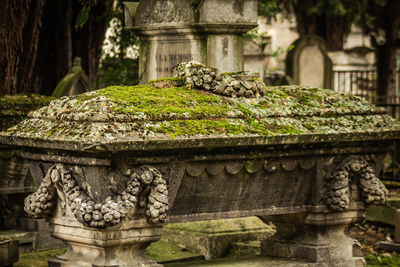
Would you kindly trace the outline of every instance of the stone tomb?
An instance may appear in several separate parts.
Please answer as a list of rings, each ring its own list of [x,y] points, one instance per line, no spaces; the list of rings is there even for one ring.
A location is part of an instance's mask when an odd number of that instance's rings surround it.
[[[310,86],[320,88],[332,88],[333,70],[332,63],[327,53],[324,40],[316,36],[304,36],[296,40],[293,44],[294,48],[288,52],[286,59],[286,74],[290,76],[293,80],[293,83],[302,86]]]
[[[173,68],[179,63],[192,60],[204,63],[226,72],[243,71],[243,34],[257,25],[257,0],[240,1],[232,0],[207,0],[199,1],[177,0],[144,0],[139,3],[127,3],[125,15],[126,27],[133,30],[140,36],[139,78],[142,84],[146,83],[150,80],[172,76]]]
[[[25,211],[34,218],[47,218],[50,223],[50,233],[67,244],[68,250],[66,254],[50,261],[51,266],[159,266],[145,257],[145,249],[149,244],[161,238],[163,225],[168,222],[183,222],[201,220],[256,216],[266,222],[273,221],[278,228],[274,239],[262,241],[262,255],[296,259],[301,266],[365,266],[358,244],[345,234],[350,223],[362,219],[366,205],[384,203],[387,191],[376,175],[382,167],[383,158],[392,141],[400,138],[400,123],[363,99],[323,89],[294,87],[253,88],[261,91],[241,97],[227,87],[221,91],[192,83],[195,76],[217,71],[204,66],[192,63],[181,65],[182,78],[169,79],[165,81],[183,81],[187,86],[157,88],[150,85],[133,87],[113,87],[55,100],[49,105],[31,114],[29,119],[0,134],[0,143],[21,146],[38,190],[25,200]],[[218,72],[208,78],[209,84],[220,86],[217,77],[239,83],[233,90],[239,91],[253,80],[249,77],[234,78]]]

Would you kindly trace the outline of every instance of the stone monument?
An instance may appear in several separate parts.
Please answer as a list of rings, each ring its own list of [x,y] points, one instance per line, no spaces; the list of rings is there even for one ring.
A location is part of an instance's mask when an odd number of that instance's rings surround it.
[[[126,27],[133,30],[140,36],[139,78],[142,85],[150,80],[172,76],[173,68],[179,63],[192,60],[207,64],[226,72],[243,71],[243,34],[257,25],[257,0],[240,1],[232,0],[206,0],[200,1],[178,0],[143,0],[138,3],[127,3],[125,15]]]
[[[179,65],[176,72],[178,77],[162,80],[149,85],[130,87],[115,86],[83,94],[54,100],[50,105],[32,113],[28,119],[0,134],[0,143],[20,147],[38,189],[25,199],[25,211],[34,218],[46,218],[50,223],[50,233],[67,244],[68,250],[66,254],[50,261],[50,266],[159,266],[145,257],[145,249],[149,244],[161,238],[163,225],[168,222],[182,222],[252,216],[257,216],[267,222],[272,220],[278,229],[274,239],[262,241],[262,255],[299,260],[298,266],[365,266],[358,244],[346,234],[346,229],[351,223],[361,219],[367,205],[385,203],[387,190],[377,177],[387,150],[394,140],[400,139],[400,123],[363,99],[324,89],[290,86],[265,88],[260,80],[248,75],[223,74],[216,69],[192,62]],[[264,258],[266,267],[269,259]]]
[[[56,97],[68,96],[87,92],[93,89],[89,78],[86,74],[82,68],[81,63],[81,57],[75,57],[72,67],[68,73],[57,85],[51,96]]]
[[[332,88],[333,76],[333,68],[332,63],[327,53],[324,40],[316,36],[302,36],[293,43],[294,48],[287,53],[286,62],[286,74],[292,78],[293,83],[298,85],[315,87],[320,88]]]
[[[252,40],[244,40],[244,69],[247,71],[251,71],[259,74],[259,78],[263,79],[264,75],[264,70],[265,70],[271,55],[270,38],[263,38],[268,40],[265,46],[258,44]]]

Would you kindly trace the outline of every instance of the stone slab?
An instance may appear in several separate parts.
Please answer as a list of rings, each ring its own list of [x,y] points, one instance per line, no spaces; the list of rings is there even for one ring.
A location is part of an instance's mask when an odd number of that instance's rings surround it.
[[[383,223],[391,225],[396,225],[396,211],[400,209],[400,198],[389,198],[386,203],[385,205],[372,205],[367,208],[366,213],[366,218],[370,221]]]
[[[387,251],[393,251],[400,252],[400,243],[388,242],[380,242],[378,245],[379,248],[382,249],[386,250]]]
[[[356,263],[352,263],[344,262],[336,264],[331,264],[311,263],[299,261],[282,259],[276,258],[272,258],[260,256],[253,256],[255,257],[241,258],[227,258],[210,260],[202,261],[195,261],[191,262],[168,264],[164,267],[179,267],[183,266],[187,267],[198,266],[205,266],[212,267],[210,266],[227,267],[237,266],[244,267],[242,266],[251,267],[309,267],[341,267],[345,266],[348,267],[352,267],[365,266],[363,259]]]
[[[205,256],[206,259],[210,259],[223,257],[227,255],[229,251],[231,243],[266,239],[270,237],[275,233],[275,229],[273,225],[268,225],[264,223],[256,217],[248,217],[246,218],[242,218],[215,220],[171,224],[164,227],[163,234],[163,239],[169,242],[177,244],[185,248],[196,252]]]
[[[200,260],[204,260],[203,256],[195,252],[190,251],[186,249],[171,243],[169,243],[163,240],[158,241],[153,243],[146,249],[146,256],[150,259],[161,264],[173,263]]]
[[[18,241],[16,240],[6,239],[8,240],[1,240],[0,238],[0,266],[12,266],[13,263],[18,262],[19,255],[18,246]]]

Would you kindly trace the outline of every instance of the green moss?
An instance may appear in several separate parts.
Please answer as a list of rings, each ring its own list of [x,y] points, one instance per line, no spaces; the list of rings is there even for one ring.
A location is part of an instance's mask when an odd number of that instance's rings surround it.
[[[176,118],[213,118],[225,116],[228,111],[232,109],[230,106],[216,96],[205,92],[190,90],[186,88],[166,88],[154,89],[148,85],[124,88],[118,87],[111,87],[104,89],[98,91],[98,94],[106,97],[118,105],[113,110],[118,113],[134,115],[135,114],[142,113],[155,120],[163,120],[167,117]]]
[[[12,126],[23,120],[30,111],[37,109],[50,103],[50,101],[54,100],[55,98],[47,96],[33,94],[31,95],[0,95],[0,130],[2,130]]]
[[[384,114],[381,109],[371,105],[364,99],[340,94],[331,90],[293,86],[279,87],[269,87],[265,96],[259,99],[231,98],[215,95],[205,91],[191,90],[186,87],[156,88],[150,85],[139,86],[114,86],[84,94],[70,97],[64,97],[54,101],[50,105],[32,113],[32,119],[8,130],[6,134],[19,136],[58,140],[78,140],[88,142],[110,141],[132,137],[144,139],[151,138],[180,138],[216,136],[233,136],[252,135],[256,136],[295,135],[322,133],[335,133],[357,131],[378,131],[399,129],[399,122]],[[173,80],[177,79],[161,79],[160,81]]]
[[[156,79],[150,80],[149,83],[151,84],[155,82],[166,81],[174,81],[179,82],[183,84],[184,82],[184,78],[180,77],[165,77],[167,78]]]
[[[18,262],[14,264],[14,267],[33,267],[31,266],[40,267],[47,267],[48,265],[48,260],[52,259],[65,253],[67,249],[63,248],[58,248],[60,249],[56,249],[43,251],[28,253],[26,253],[20,254]]]
[[[39,106],[37,107],[43,106],[47,104],[51,101],[55,99],[54,97],[41,95],[33,94],[29,95],[0,95],[0,110],[9,109],[7,108],[13,107],[18,108],[19,106],[22,108],[28,106]]]
[[[189,251],[178,246],[167,242],[162,240],[150,244],[152,245],[150,245],[146,250],[146,256],[152,260],[160,263],[165,262],[182,259],[189,258],[198,257],[202,255]]]

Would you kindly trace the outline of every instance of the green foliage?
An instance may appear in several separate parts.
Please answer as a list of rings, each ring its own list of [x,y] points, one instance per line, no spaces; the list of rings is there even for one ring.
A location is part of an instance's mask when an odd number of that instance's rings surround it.
[[[125,58],[113,57],[107,57],[102,60],[97,77],[97,88],[101,88],[113,85],[135,85],[139,83],[138,76],[138,59]]]
[[[126,57],[127,49],[133,45],[138,45],[139,41],[138,37],[134,34],[132,30],[125,29],[123,24],[124,18],[124,7],[122,1],[118,0],[115,8],[111,16],[110,25],[108,26],[112,28],[112,34],[108,36],[108,42],[104,44],[112,48],[110,50],[106,51],[103,57],[109,57],[124,58]]]
[[[360,0],[356,1],[348,0],[301,0],[303,1],[295,0],[258,0],[259,14],[271,19],[276,19],[276,15],[280,13],[287,17],[288,17],[296,11],[300,11],[310,16],[344,17],[346,25],[346,32],[349,32],[351,24],[359,20],[365,13],[367,6],[367,2],[370,0]]]
[[[389,16],[388,14],[393,13],[400,14],[400,4],[398,4],[398,0],[365,0],[365,12],[360,13],[360,15],[357,19],[355,23],[363,29],[366,34],[371,34],[372,39],[375,44],[381,45],[385,42],[386,34],[388,33],[384,32],[392,27],[388,26],[394,23],[399,23],[398,18]],[[394,9],[391,13],[389,9]]]
[[[397,256],[392,254],[389,256],[383,256],[366,253],[368,254],[364,255],[367,263],[367,267],[378,267],[385,266],[396,267],[400,266],[400,258]]]
[[[103,50],[103,56],[97,77],[97,88],[101,88],[113,85],[134,85],[138,84],[138,58],[131,58],[127,57],[127,49],[139,43],[138,38],[131,30],[125,29],[123,24],[124,18],[124,7],[121,0],[118,0],[115,8],[111,14],[111,17],[109,26],[112,30],[104,44],[109,49]]]
[[[259,32],[259,27],[256,27],[244,34],[243,37],[253,41],[259,45],[259,46],[264,47],[268,44],[268,41],[264,38],[269,36],[267,32]]]
[[[31,266],[40,267],[47,267],[48,265],[48,260],[52,259],[65,253],[66,252],[66,248],[60,248],[56,249],[37,252],[27,253],[20,254],[18,262],[14,264],[14,267],[33,267]]]

